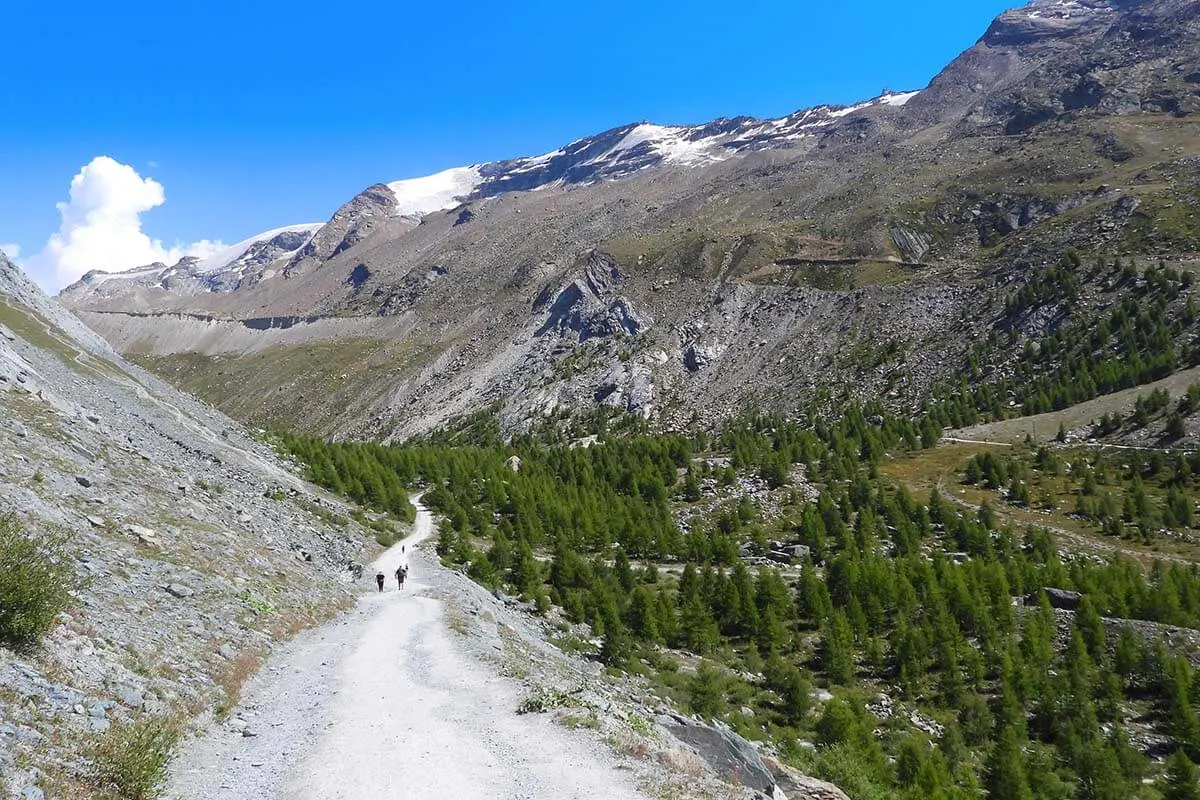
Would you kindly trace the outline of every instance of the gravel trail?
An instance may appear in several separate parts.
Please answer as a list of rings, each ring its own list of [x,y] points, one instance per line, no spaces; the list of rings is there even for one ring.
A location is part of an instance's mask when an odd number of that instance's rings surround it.
[[[175,800],[251,799],[332,800],[339,798],[404,797],[505,800],[534,800],[538,798],[641,798],[630,773],[618,771],[595,745],[541,716],[514,714],[522,695],[520,687],[466,654],[443,622],[441,603],[425,594],[437,581],[437,568],[414,556],[405,590],[398,591],[392,573],[433,530],[431,514],[419,506],[415,532],[371,565],[391,578],[383,591],[364,594],[354,609],[328,625],[302,634],[278,651],[248,684],[230,721],[184,743],[172,766],[165,797]]]

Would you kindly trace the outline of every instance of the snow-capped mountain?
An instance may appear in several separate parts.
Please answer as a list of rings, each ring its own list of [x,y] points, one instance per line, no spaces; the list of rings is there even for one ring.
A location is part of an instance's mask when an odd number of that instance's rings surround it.
[[[63,290],[59,297],[67,298],[74,296],[113,297],[139,291],[160,290],[173,294],[189,296],[206,292],[226,292],[273,276],[276,270],[302,249],[325,223],[308,223],[277,228],[255,235],[204,258],[185,257],[174,265],[154,264],[121,272],[90,271],[77,282]]]
[[[724,118],[699,126],[667,126],[644,122],[625,125],[571,143],[550,153],[445,170],[430,176],[396,181],[385,184],[396,195],[395,215],[419,218],[433,212],[453,208],[465,201],[516,191],[529,191],[552,185],[583,184],[622,177],[648,168],[665,165],[694,166],[722,161],[747,151],[782,146],[816,135],[848,115],[876,106],[897,107],[905,105],[918,92],[887,93],[869,101],[846,107],[828,105],[807,109],[779,119],[763,120],[751,117]]]
[[[341,207],[329,222],[288,226],[258,234],[204,259],[186,258],[171,266],[157,264],[117,273],[92,271],[60,294],[64,297],[118,298],[139,291],[161,290],[179,296],[229,292],[279,275],[292,276],[361,242],[389,218],[403,218],[416,222],[431,213],[451,209],[468,202],[512,192],[582,185],[621,178],[657,167],[691,168],[723,161],[750,151],[796,146],[799,141],[821,135],[849,116],[873,108],[896,108],[904,105],[919,93],[888,93],[852,106],[826,105],[803,110],[781,118],[764,120],[751,117],[722,118],[697,126],[666,126],[647,122],[633,123],[580,139],[548,153],[444,170],[435,174],[372,186]]]

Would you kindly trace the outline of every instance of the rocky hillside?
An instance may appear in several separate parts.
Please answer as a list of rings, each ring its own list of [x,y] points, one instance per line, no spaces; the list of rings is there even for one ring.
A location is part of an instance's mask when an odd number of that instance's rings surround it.
[[[1004,301],[1071,246],[1085,253],[1169,261],[1188,268],[1200,243],[1196,225],[1200,92],[1200,4],[1194,0],[1036,0],[1001,17],[920,93],[889,96],[855,107],[809,109],[773,122],[738,118],[688,128],[635,124],[572,143],[552,153],[371,187],[345,205],[299,249],[202,292],[176,290],[166,280],[88,279],[65,291],[62,299],[119,350],[238,418],[341,436],[401,437],[492,404],[511,428],[556,410],[607,406],[673,424],[711,422],[750,406],[794,411],[824,386],[842,387],[910,409],[934,387],[964,371],[971,343],[1004,325]],[[1057,323],[1046,317],[1022,334],[1037,340]]]
[[[25,798],[94,796],[85,781],[87,748],[96,735],[139,714],[183,720],[213,705],[227,708],[271,644],[339,610],[349,597],[349,570],[369,540],[342,503],[303,483],[265,446],[240,425],[121,359],[106,343],[49,299],[0,255],[0,514],[28,533],[63,535],[70,570],[80,581],[67,608],[40,646],[14,651],[0,646],[0,794]]]

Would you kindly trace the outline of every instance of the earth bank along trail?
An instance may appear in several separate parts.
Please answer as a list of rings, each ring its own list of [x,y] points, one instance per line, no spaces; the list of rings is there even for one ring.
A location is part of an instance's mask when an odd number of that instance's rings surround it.
[[[643,797],[628,774],[616,770],[594,743],[534,714],[515,715],[522,694],[516,682],[500,677],[457,647],[442,619],[442,604],[425,593],[437,583],[437,567],[413,550],[433,533],[432,515],[419,505],[414,533],[379,557],[363,581],[371,585],[353,610],[326,625],[302,634],[278,651],[248,684],[231,719],[184,743],[171,768],[165,797],[175,800],[333,800],[341,798],[404,797],[504,800]],[[413,555],[405,590],[399,591],[392,573]],[[390,576],[383,593],[375,592],[374,571]]]

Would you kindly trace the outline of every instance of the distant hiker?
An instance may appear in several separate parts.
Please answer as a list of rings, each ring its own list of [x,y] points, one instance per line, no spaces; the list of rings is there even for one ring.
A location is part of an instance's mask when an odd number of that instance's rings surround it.
[[[407,576],[407,568],[402,565],[397,568],[395,575],[398,582],[398,590],[403,590],[405,581]]]
[[[378,572],[376,576],[376,582],[378,587],[378,591],[382,592],[384,587],[385,580],[385,576],[383,572]]]

